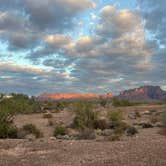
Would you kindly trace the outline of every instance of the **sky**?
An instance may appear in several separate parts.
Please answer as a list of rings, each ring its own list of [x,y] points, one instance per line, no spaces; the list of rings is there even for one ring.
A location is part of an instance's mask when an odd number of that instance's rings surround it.
[[[158,85],[166,90],[166,1],[162,0],[67,0],[0,0],[0,92],[7,93],[13,92],[18,93],[23,93],[31,95],[37,95],[43,93],[95,93],[99,94],[113,92],[111,93],[116,94],[123,90],[145,85]]]

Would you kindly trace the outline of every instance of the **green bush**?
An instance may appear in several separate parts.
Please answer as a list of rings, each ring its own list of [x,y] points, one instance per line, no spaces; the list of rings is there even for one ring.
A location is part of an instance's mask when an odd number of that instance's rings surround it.
[[[107,99],[101,98],[100,98],[99,102],[102,107],[106,107],[107,103],[108,103]]]
[[[92,110],[92,106],[91,103],[85,102],[79,102],[75,104],[74,113],[75,111],[76,116],[73,123],[74,123],[74,127],[81,129],[90,128],[94,128],[94,124],[97,119],[98,115],[97,117],[97,113]]]
[[[8,99],[3,99],[0,103],[0,107],[2,111],[4,111],[9,110],[10,112],[19,113],[32,113],[40,111],[40,107],[39,103],[32,98],[30,99],[28,96],[20,94],[12,94],[13,97]]]
[[[161,121],[165,126],[166,124],[166,111],[164,111],[161,115]]]
[[[17,138],[17,128],[13,126],[12,126],[11,122],[13,117],[14,112],[13,112],[8,109],[4,110],[0,110],[0,138]]]
[[[161,127],[159,131],[159,134],[166,136],[166,124],[165,126]]]
[[[131,126],[132,127],[128,127],[126,130],[127,136],[132,136],[138,133],[137,129],[135,127]]]
[[[111,123],[111,127],[114,128],[120,127],[120,126],[124,124],[122,124],[123,116],[122,111],[116,110],[115,111],[111,111],[108,113],[108,117]]]
[[[44,117],[42,118],[49,119],[53,118],[53,115],[50,113],[46,113],[42,116]]]
[[[0,124],[0,138],[17,138],[17,128],[12,126],[12,125],[5,123],[4,124]]]
[[[55,137],[61,135],[66,135],[67,133],[66,128],[64,126],[60,125],[59,125],[55,127],[54,131],[54,135]]]
[[[92,140],[96,138],[95,133],[93,129],[86,128],[82,130],[77,137],[79,140]]]
[[[137,105],[137,103],[131,102],[127,100],[121,100],[115,97],[112,99],[112,105],[116,107],[121,107],[130,106]]]
[[[109,128],[109,124],[107,123],[106,119],[98,119],[94,121],[94,128],[97,129],[102,129],[100,130],[108,129]]]
[[[37,138],[39,138],[43,136],[39,129],[37,129],[35,125],[31,124],[27,124],[23,126],[22,129],[24,132],[25,130],[26,135],[31,134],[32,134]]]
[[[121,135],[117,134],[114,134],[108,137],[109,142],[110,141],[120,141]]]

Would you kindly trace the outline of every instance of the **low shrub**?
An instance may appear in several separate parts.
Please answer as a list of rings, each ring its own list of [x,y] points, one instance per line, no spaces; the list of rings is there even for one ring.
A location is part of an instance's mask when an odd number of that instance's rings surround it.
[[[116,107],[122,107],[129,106],[138,105],[136,103],[128,101],[129,100],[122,100],[115,97],[112,99],[112,105]]]
[[[97,119],[99,120],[95,120],[94,123],[94,128],[97,129],[102,129],[100,130],[108,129],[109,128],[109,124],[107,123],[106,119]]]
[[[79,135],[76,137],[80,140],[92,140],[96,138],[95,133],[93,129],[86,128],[86,129],[80,131]]]
[[[150,123],[142,123],[142,128],[153,128],[153,125]]]
[[[111,125],[112,128],[116,128],[121,126],[122,124],[123,117],[122,112],[122,111],[117,110],[115,111],[111,111],[108,113],[108,117],[110,121]]]
[[[150,120],[150,121],[152,124],[156,124],[159,120],[158,117],[154,117],[154,115]]]
[[[86,102],[79,102],[75,104],[75,106],[74,111],[76,115],[75,118],[73,122],[73,126],[76,128],[82,129],[89,128],[94,128],[95,121],[98,119],[98,114],[92,110],[92,105],[90,103]]]
[[[132,127],[128,127],[126,130],[127,136],[132,136],[138,133],[137,129],[135,127],[131,126]]]
[[[67,133],[66,128],[64,126],[60,125],[56,126],[54,130],[54,134],[53,134],[55,137],[61,135],[66,135]]]
[[[114,134],[108,137],[109,142],[110,141],[120,141],[121,135],[115,134]]]
[[[17,128],[12,126],[12,125],[5,123],[4,124],[0,124],[0,138],[17,138]]]
[[[165,111],[161,114],[161,118],[160,118],[162,123],[165,125],[166,125],[166,111]]]
[[[50,113],[45,113],[43,116],[43,118],[49,119],[53,118],[53,115]]]
[[[159,133],[160,134],[166,136],[166,126],[164,126],[160,128]]]
[[[43,134],[39,131],[41,130],[37,129],[35,125],[31,124],[27,124],[23,126],[22,129],[24,131],[26,135],[31,134],[35,135],[36,138],[39,138],[43,136]]]
[[[48,126],[53,126],[54,124],[53,120],[52,119],[48,119]]]

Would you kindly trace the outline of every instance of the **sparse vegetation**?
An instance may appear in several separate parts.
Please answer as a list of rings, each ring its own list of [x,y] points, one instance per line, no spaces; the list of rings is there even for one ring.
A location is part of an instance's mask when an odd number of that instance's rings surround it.
[[[49,119],[53,118],[53,115],[50,113],[44,113],[43,118]]]
[[[95,120],[94,124],[94,128],[97,129],[102,129],[100,130],[108,129],[110,127],[107,121],[105,120],[107,119],[99,119]]]
[[[96,138],[94,130],[89,128],[85,128],[85,129],[81,131],[79,135],[76,137],[79,139],[87,140],[91,140]]]
[[[67,133],[67,132],[66,128],[62,125],[57,125],[54,130],[54,135],[55,137],[61,135],[66,135]]]
[[[138,131],[135,127],[131,126],[132,127],[128,127],[126,130],[126,132],[128,136],[132,136],[138,133]]]
[[[131,106],[135,105],[138,103],[131,102],[127,100],[121,100],[115,97],[112,99],[112,105],[116,107],[120,107]]]
[[[166,136],[166,111],[164,111],[161,115],[161,121],[163,124],[163,125],[160,130],[159,133],[159,134],[164,135]]]
[[[111,125],[112,128],[116,128],[121,126],[122,124],[123,116],[122,111],[118,110],[113,110],[115,111],[109,111],[108,113],[108,117],[110,121]]]
[[[0,110],[0,138],[17,138],[17,128],[12,125],[12,122],[13,114],[10,110],[6,109],[7,110]]]
[[[43,134],[39,131],[41,130],[37,129],[37,127],[35,125],[31,124],[27,124],[23,126],[22,129],[25,133],[25,135],[32,134],[37,138],[39,138],[43,136]]]
[[[92,128],[94,128],[95,121],[97,120],[97,113],[92,110],[92,105],[89,103],[81,102],[77,102],[75,105],[74,111],[76,115],[76,116],[73,123],[74,123],[74,127],[75,127],[79,129]]]
[[[164,111],[161,115],[161,121],[165,126],[166,124],[166,111]]]
[[[13,126],[6,123],[2,124],[0,124],[0,138],[17,138],[17,128]]]

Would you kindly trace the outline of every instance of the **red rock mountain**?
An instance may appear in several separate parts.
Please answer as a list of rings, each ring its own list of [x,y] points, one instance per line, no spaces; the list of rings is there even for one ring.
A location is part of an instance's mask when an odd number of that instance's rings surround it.
[[[162,100],[166,100],[166,91],[162,90],[159,86],[143,86],[138,88],[122,91],[119,96],[116,96],[121,99],[125,99],[133,101],[147,101]]]
[[[66,99],[64,100],[73,99],[88,99],[103,98],[111,98],[114,96],[110,93],[109,93],[105,95],[99,95],[91,93],[85,94],[76,94],[72,93],[68,94],[58,93],[60,94],[43,94],[38,96],[37,99],[42,100],[57,100]]]

